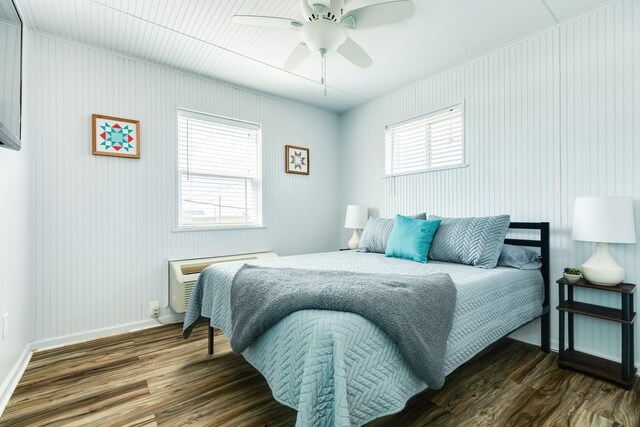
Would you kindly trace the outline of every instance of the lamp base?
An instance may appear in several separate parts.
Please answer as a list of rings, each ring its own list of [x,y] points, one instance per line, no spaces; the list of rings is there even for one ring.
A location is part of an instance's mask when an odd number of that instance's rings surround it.
[[[353,250],[357,249],[359,246],[360,239],[361,235],[361,233],[359,229],[354,229],[353,235],[352,236],[348,243],[348,247]]]
[[[608,243],[598,242],[591,257],[581,266],[583,275],[586,280],[594,284],[609,286],[614,286],[621,283],[624,279],[625,275],[624,269],[614,260],[609,251]]]

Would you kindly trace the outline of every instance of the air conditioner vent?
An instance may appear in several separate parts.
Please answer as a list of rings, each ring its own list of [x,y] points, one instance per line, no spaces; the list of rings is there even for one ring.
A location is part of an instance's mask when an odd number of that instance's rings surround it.
[[[182,303],[186,311],[186,307],[187,307],[196,282],[186,282],[184,285],[184,294]]]
[[[178,313],[185,313],[186,309],[199,275],[204,269],[212,265],[221,263],[256,260],[263,258],[277,257],[278,255],[273,252],[262,252],[256,253],[233,255],[209,258],[173,261],[169,261],[169,283],[170,305],[173,310]]]

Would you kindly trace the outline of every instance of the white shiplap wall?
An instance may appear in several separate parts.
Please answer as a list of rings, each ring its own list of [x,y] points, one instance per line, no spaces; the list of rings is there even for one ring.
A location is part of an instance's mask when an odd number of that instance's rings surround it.
[[[368,206],[381,216],[424,211],[449,216],[466,216],[508,213],[517,221],[549,221],[551,225],[551,271],[555,281],[566,265],[578,265],[589,257],[593,244],[571,241],[573,198],[584,195],[627,195],[635,198],[637,227],[640,232],[640,173],[637,166],[640,162],[640,51],[640,5],[632,0],[621,0],[447,72],[389,95],[341,116],[341,204],[356,203]],[[385,125],[432,111],[462,100],[466,102],[466,138],[468,167],[383,180],[383,149]],[[577,322],[576,345],[607,357],[620,358],[620,327],[580,317]],[[613,245],[614,255],[626,269],[629,282],[640,283],[639,245]],[[577,297],[614,306],[620,302],[614,296],[590,291]],[[518,334],[524,339],[537,340],[539,328],[535,325],[526,328]],[[557,340],[557,311],[552,311],[552,340]],[[557,287],[552,285],[552,307],[557,306]]]
[[[0,148],[0,316],[8,313],[8,336],[4,339],[0,339],[0,417],[3,411],[3,405],[8,402],[9,392],[17,383],[20,365],[28,360],[24,359],[28,354],[29,343],[33,335],[34,319],[33,315],[34,283],[33,255],[34,251],[34,235],[33,162],[34,148],[30,143],[28,131],[24,130],[22,150],[18,151]],[[25,93],[29,93],[32,86],[28,75],[24,77],[23,84]],[[31,45],[31,33],[25,30],[24,39],[25,46]],[[31,65],[31,58],[27,56],[25,60],[25,66]],[[28,119],[29,113],[25,107],[24,119]]]
[[[39,341],[147,320],[148,301],[159,300],[163,308],[167,303],[167,260],[269,250],[284,255],[337,249],[339,213],[336,197],[338,181],[337,156],[338,120],[335,114],[287,101],[231,87],[129,58],[36,33],[32,52],[34,73],[29,126],[35,153],[35,272],[36,294],[34,312],[36,325],[35,340]],[[263,127],[263,205],[265,229],[223,231],[171,232],[176,224],[176,107],[181,107],[261,123]],[[137,119],[141,122],[141,160],[95,156],[91,154],[91,113],[97,113]],[[284,173],[284,144],[310,147],[312,174],[305,176]]]

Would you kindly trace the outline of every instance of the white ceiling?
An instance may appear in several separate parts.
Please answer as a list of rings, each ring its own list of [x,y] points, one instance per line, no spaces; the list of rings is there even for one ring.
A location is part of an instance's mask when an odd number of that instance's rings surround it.
[[[328,95],[324,96],[320,82],[321,61],[319,56],[308,57],[292,74],[279,68],[300,40],[297,31],[244,26],[231,23],[229,18],[235,14],[250,14],[289,17],[302,20],[298,0],[16,0],[30,29],[70,39],[240,86],[298,101],[336,112],[343,112],[396,89],[456,66],[556,24],[612,1],[608,0],[415,0],[416,14],[407,21],[392,25],[348,32],[367,51],[374,61],[370,68],[360,69],[336,54],[327,57],[327,80],[330,87]],[[380,1],[347,0],[345,10]]]

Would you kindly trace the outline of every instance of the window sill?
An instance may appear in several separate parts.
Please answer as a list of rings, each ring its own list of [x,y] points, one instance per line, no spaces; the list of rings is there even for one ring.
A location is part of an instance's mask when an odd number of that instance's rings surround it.
[[[209,226],[204,226],[182,227],[173,228],[172,232],[176,233],[185,232],[211,231],[220,231],[237,230],[260,229],[265,229],[268,227],[261,225],[220,225],[216,226],[213,225]]]
[[[392,175],[383,175],[383,178],[389,178],[405,176],[412,175],[422,174],[440,171],[448,170],[465,168],[469,167],[469,164],[461,164],[463,165],[447,166],[439,167],[435,168],[431,168],[426,170],[411,172],[404,173]]]

